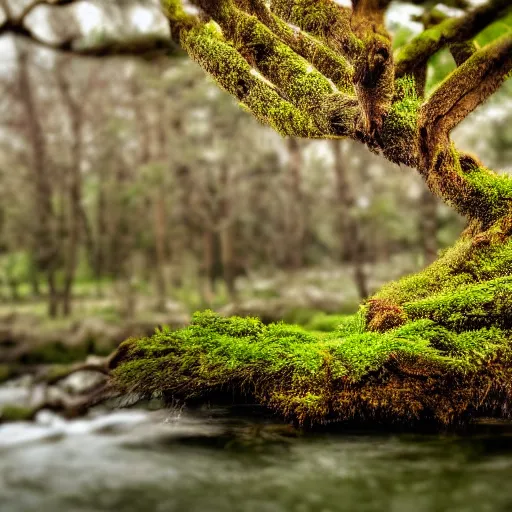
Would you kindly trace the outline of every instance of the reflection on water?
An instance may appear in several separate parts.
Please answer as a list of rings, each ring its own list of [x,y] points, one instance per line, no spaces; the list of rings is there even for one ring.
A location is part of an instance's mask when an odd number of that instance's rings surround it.
[[[75,422],[66,422],[48,414],[41,416],[37,425],[21,424],[0,426],[0,507],[2,511],[137,511],[146,510],[190,512],[242,511],[247,512],[326,512],[330,511],[365,512],[451,511],[456,512],[512,511],[512,427],[507,425],[478,430],[467,436],[392,435],[360,433],[299,435],[287,426],[233,417],[221,411],[181,414],[167,410],[149,412],[132,410],[107,414]]]

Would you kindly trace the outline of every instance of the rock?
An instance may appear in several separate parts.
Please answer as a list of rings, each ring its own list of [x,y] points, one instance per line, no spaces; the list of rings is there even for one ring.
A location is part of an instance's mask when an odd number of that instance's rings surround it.
[[[58,388],[62,389],[65,392],[74,395],[86,393],[99,385],[105,381],[107,377],[100,373],[92,371],[79,371],[81,372],[73,373],[58,383]]]

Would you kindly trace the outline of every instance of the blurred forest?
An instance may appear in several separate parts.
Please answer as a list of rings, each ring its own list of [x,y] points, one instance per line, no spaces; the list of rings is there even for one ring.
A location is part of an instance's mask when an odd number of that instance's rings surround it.
[[[4,323],[22,319],[59,325],[94,317],[112,324],[138,320],[149,323],[185,323],[191,311],[208,307],[231,313],[253,313],[270,320],[281,318],[302,323],[315,311],[348,312],[383,282],[422,268],[455,239],[464,226],[461,219],[431,195],[417,173],[390,164],[351,141],[318,141],[286,140],[261,125],[214,85],[195,64],[179,56],[144,59],[132,57],[88,58],[50,51],[19,38],[4,37],[1,41],[0,108],[0,315]],[[455,138],[461,147],[476,152],[492,168],[504,170],[511,157],[512,109],[510,83],[456,131]],[[63,39],[68,31],[85,33],[89,38],[102,37],[102,30],[123,28],[141,34],[149,26],[162,26],[158,11],[135,6],[116,14],[117,26],[90,27],[85,11],[63,9],[49,18],[42,8],[32,22],[51,37]],[[389,21],[398,47],[415,33],[414,9],[397,16],[398,3]],[[430,89],[453,63],[442,51],[429,71],[427,84]],[[95,18],[109,20],[108,13],[96,9]]]

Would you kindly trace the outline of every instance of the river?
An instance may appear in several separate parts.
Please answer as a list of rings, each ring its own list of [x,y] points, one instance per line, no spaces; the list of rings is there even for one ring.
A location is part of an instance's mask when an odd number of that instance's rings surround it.
[[[227,409],[204,409],[196,411],[173,409],[150,410],[146,409],[98,410],[86,419],[66,421],[50,413],[40,412],[36,422],[0,425],[0,508],[1,512],[114,511],[239,512],[438,512],[504,512],[512,510],[512,424],[502,423],[481,426],[465,434],[428,435],[341,431],[306,434],[272,420]]]

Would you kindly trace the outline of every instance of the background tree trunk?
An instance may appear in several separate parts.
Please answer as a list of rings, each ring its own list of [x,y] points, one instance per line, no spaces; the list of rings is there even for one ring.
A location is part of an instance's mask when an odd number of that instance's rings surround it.
[[[52,201],[52,186],[47,166],[48,164],[44,136],[28,67],[28,53],[21,45],[16,45],[16,49],[18,73],[17,82],[21,102],[23,106],[28,137],[31,148],[31,169],[33,178],[35,214],[37,219],[37,223],[34,234],[35,260],[38,268],[45,272],[48,286],[48,313],[53,319],[58,313],[58,291],[56,287],[56,274],[58,263],[58,253],[55,236],[55,216]]]
[[[70,85],[65,76],[64,61],[60,61],[57,65],[57,77],[60,91],[71,121],[72,140],[70,165],[67,175],[69,179],[68,190],[67,229],[64,275],[62,295],[62,312],[64,316],[70,316],[72,308],[72,291],[78,260],[78,254],[82,221],[82,178],[81,174],[82,154],[82,116],[81,107],[73,97],[70,89]]]
[[[424,265],[428,265],[437,259],[438,251],[438,242],[437,238],[439,225],[437,217],[438,213],[437,198],[425,187],[421,194],[420,201],[421,214],[420,219],[420,233],[423,252]]]
[[[289,138],[287,142],[288,155],[287,186],[290,191],[287,208],[286,217],[287,221],[285,225],[285,237],[288,242],[287,260],[290,270],[298,270],[303,266],[304,262],[305,224],[305,216],[307,215],[303,192],[302,175],[302,169],[303,163],[302,150],[298,139],[294,138]]]
[[[364,265],[366,256],[366,247],[359,223],[355,217],[355,210],[356,206],[355,197],[348,178],[348,174],[341,141],[335,140],[331,142],[331,145],[334,157],[334,168],[336,180],[336,188],[337,206],[339,210],[341,249],[341,259],[350,263],[353,269],[353,274],[354,280],[359,296],[363,299],[367,297],[369,293]]]

